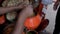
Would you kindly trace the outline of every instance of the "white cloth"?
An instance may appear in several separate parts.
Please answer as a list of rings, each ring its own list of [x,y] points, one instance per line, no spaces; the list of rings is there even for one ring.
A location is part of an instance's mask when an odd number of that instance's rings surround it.
[[[46,10],[46,6],[44,6],[42,10],[42,13],[43,11],[46,15],[47,8]]]
[[[53,2],[53,0],[42,0],[42,3],[45,5],[52,4]]]
[[[53,3],[53,0],[42,0],[42,4],[44,4],[44,6],[42,11],[43,13],[44,11],[45,15],[47,10],[45,5],[48,5]]]

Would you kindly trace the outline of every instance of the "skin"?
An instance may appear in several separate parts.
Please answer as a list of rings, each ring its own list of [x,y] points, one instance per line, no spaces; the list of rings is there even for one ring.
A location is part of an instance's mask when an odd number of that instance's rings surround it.
[[[19,7],[12,7],[8,8],[7,6],[7,8],[3,7],[0,7],[0,14],[2,14],[10,12],[13,10],[15,10],[17,8]]]
[[[13,7],[0,7],[0,15],[3,14],[10,12],[14,10],[21,9],[23,9],[26,5],[23,4],[25,3],[21,3],[19,6]],[[3,12],[2,13],[2,11],[3,11]]]
[[[24,27],[24,23],[25,19],[33,14],[33,9],[31,5],[28,6],[22,10],[22,11],[19,15],[15,28],[13,32],[11,33],[14,34],[22,34]]]
[[[14,10],[20,9],[24,9],[20,12],[22,13],[19,13],[19,15],[18,19],[16,23],[16,25],[12,33],[10,34],[22,34],[24,27],[24,22],[26,18],[31,16],[33,13],[33,9],[31,5],[26,5],[23,3],[18,6],[14,7],[0,7],[0,15],[3,14],[10,12]]]
[[[59,4],[60,0],[57,0],[54,5],[53,10],[56,10]]]

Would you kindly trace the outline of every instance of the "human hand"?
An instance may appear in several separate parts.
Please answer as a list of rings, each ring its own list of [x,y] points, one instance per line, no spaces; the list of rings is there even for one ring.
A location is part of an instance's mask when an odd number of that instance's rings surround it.
[[[53,5],[53,10],[57,10],[57,8],[59,4],[59,2],[55,2],[54,7]]]
[[[19,9],[21,9],[27,6],[25,3],[19,3],[18,6]]]
[[[32,5],[29,5],[22,10],[22,11],[25,15],[26,14],[27,17],[29,17],[33,15],[33,10]]]

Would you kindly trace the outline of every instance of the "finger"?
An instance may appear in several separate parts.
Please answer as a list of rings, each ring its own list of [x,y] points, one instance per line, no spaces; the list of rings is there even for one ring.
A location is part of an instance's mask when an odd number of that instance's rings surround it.
[[[27,4],[23,3],[21,3],[20,5],[19,3],[19,7],[22,9],[28,6]]]
[[[54,10],[58,9],[54,6],[53,9]]]

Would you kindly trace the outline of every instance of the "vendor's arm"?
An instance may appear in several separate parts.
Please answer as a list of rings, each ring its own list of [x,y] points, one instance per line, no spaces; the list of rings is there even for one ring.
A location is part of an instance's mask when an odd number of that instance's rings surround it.
[[[25,6],[23,3],[18,6],[14,7],[0,7],[0,14],[2,14],[10,12],[14,10],[21,9],[23,9]]]
[[[25,21],[27,17],[31,16],[33,13],[33,9],[31,5],[28,6],[22,10],[22,11],[19,15],[15,28],[13,32],[11,33],[14,34],[22,34],[24,27],[24,21]]]

